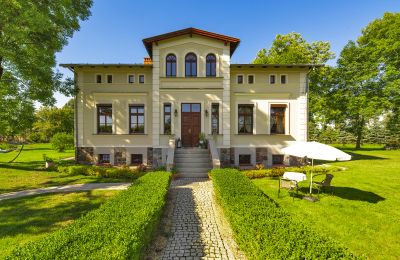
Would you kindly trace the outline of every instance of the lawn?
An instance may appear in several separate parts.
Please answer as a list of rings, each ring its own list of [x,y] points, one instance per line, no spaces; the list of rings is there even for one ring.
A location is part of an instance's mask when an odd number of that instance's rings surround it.
[[[8,163],[20,150],[16,150],[9,153],[0,154],[0,194],[20,190],[44,187],[81,183],[104,182],[116,182],[127,181],[123,179],[104,178],[92,176],[78,175],[72,176],[53,171],[44,170],[43,154],[56,160],[63,158],[68,158],[74,156],[74,150],[69,150],[61,153],[51,149],[51,144],[30,144],[25,146],[20,156],[12,163]]]
[[[285,190],[279,199],[277,196],[278,180],[269,178],[257,179],[252,181],[265,193],[292,214],[300,217],[309,225],[316,230],[330,236],[349,248],[354,253],[365,256],[370,259],[396,259],[400,254],[400,245],[399,241],[400,227],[400,210],[399,206],[400,196],[400,151],[386,151],[376,146],[367,146],[360,150],[355,150],[348,147],[337,146],[353,156],[353,160],[346,162],[335,162],[330,164],[346,167],[347,171],[336,172],[332,181],[334,188],[334,195],[323,194],[318,202],[314,203],[299,199],[293,200]],[[301,191],[307,192],[307,182],[301,184]]]
[[[90,191],[88,192],[62,193],[33,196],[23,198],[0,201],[0,260],[9,254],[13,249],[30,241],[33,241],[43,237],[54,231],[72,223],[73,221],[89,211],[97,208],[105,201],[120,191]]]

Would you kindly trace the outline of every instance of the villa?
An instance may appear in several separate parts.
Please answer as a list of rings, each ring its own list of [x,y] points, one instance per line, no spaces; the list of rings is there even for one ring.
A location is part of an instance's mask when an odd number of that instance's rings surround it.
[[[199,135],[205,136],[214,150],[212,157],[206,149],[208,159],[218,157],[221,166],[253,166],[260,163],[268,167],[275,165],[292,163],[280,153],[280,149],[294,141],[307,141],[307,116],[308,112],[307,83],[307,75],[315,65],[309,64],[294,65],[290,64],[231,64],[231,58],[240,44],[240,39],[193,28],[185,29],[143,39],[144,45],[149,55],[142,64],[61,64],[73,71],[78,89],[76,98],[75,127],[76,160],[81,163],[102,163],[135,165],[144,164],[154,167],[164,166],[180,153],[168,152],[172,150],[188,152],[201,149],[183,149],[199,146]]]

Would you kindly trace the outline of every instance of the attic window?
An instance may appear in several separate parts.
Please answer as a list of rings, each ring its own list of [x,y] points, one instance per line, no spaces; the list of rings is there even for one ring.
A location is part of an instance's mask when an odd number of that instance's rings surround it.
[[[96,83],[102,83],[102,75],[101,74],[97,74],[96,77]]]
[[[286,84],[287,82],[287,75],[280,75],[280,83],[282,84]]]
[[[254,75],[248,75],[248,84],[254,84]]]
[[[269,83],[271,84],[275,84],[276,82],[276,75],[270,75],[269,78]]]
[[[237,84],[243,84],[243,75],[237,75]]]
[[[107,75],[107,83],[113,83],[113,76],[111,75]]]

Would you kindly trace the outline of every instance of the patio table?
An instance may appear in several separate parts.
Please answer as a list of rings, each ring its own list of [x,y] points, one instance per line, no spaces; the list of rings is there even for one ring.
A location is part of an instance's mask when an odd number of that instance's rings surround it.
[[[285,172],[283,176],[284,179],[295,181],[297,183],[303,181],[307,180],[306,179],[306,175],[304,173],[296,172]]]

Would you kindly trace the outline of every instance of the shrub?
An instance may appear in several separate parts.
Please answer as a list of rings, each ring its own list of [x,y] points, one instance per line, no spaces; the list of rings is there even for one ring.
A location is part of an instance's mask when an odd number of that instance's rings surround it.
[[[239,246],[245,253],[249,259],[327,259],[354,258],[354,256],[346,249],[330,238],[315,232],[305,225],[300,218],[291,216],[283,209],[278,207],[276,203],[259,190],[250,180],[237,170],[233,169],[217,169],[210,172],[212,179],[216,197],[219,204],[221,205],[234,233],[235,239]]]
[[[151,172],[140,178],[127,190],[120,193],[115,197],[104,204],[99,208],[90,212],[65,228],[57,231],[39,240],[29,243],[22,247],[16,249],[7,259],[139,259],[144,248],[150,240],[155,228],[159,221],[165,201],[170,179],[170,173],[166,172]]]
[[[74,139],[72,134],[62,133],[55,133],[51,139],[51,143],[54,150],[56,150],[60,152],[62,152],[67,149],[73,149],[74,145]]]
[[[270,177],[278,177],[282,176],[285,172],[289,171],[296,172],[300,172],[305,174],[309,174],[312,168],[311,166],[302,166],[300,167],[280,167],[267,169],[263,169],[243,170],[242,172],[245,176],[251,179]],[[313,169],[313,173],[316,174],[323,174],[335,172],[344,170],[340,167],[330,166],[315,166]]]
[[[17,146],[15,145],[4,142],[1,142],[0,145],[0,150],[12,150],[17,148]]]
[[[89,166],[85,165],[75,165],[73,166],[59,166],[58,169],[59,172],[71,175],[83,175],[100,177],[107,178],[118,178],[131,179],[135,179],[143,175],[143,171],[139,168],[135,169],[131,169],[128,167],[117,168],[115,167]]]

